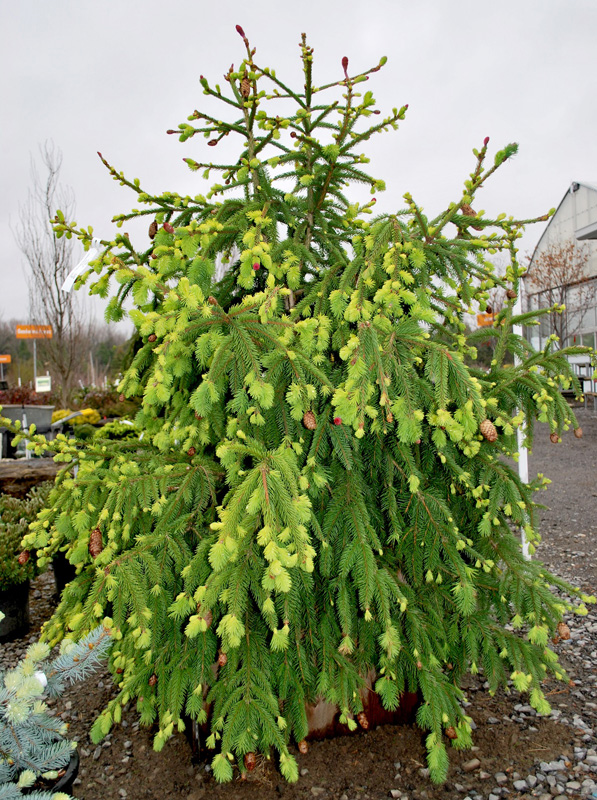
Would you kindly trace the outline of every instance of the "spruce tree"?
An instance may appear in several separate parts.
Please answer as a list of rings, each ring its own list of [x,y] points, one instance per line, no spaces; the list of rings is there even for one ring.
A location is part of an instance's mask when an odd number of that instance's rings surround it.
[[[511,143],[490,157],[488,138],[477,151],[461,195],[432,219],[408,193],[397,212],[374,216],[375,195],[386,187],[367,173],[363,148],[371,137],[398,128],[407,106],[380,115],[367,81],[387,60],[355,76],[344,57],[338,80],[318,86],[313,77],[313,52],[303,35],[300,46],[305,85],[297,90],[259,62],[241,27],[237,27],[246,51],[239,69],[229,68],[222,86],[200,77],[204,95],[221,106],[221,116],[197,110],[173,132],[182,141],[206,138],[209,157],[222,141],[238,140],[237,156],[215,164],[197,147],[197,160],[185,158],[191,170],[220,177],[204,195],[150,194],[101,157],[114,180],[136,193],[139,208],[115,217],[117,225],[145,217],[150,240],[139,248],[125,232],[100,242],[98,255],[78,282],[109,301],[108,317],[119,320],[127,302],[141,342],[119,390],[127,397],[142,397],[135,439],[78,441],[61,437],[52,445],[67,465],[25,543],[40,550],[42,561],[61,548],[79,571],[43,635],[53,645],[70,631],[81,637],[107,615],[117,631],[109,663],[120,691],[92,728],[97,741],[120,719],[122,706],[134,698],[144,724],[159,723],[154,746],[159,750],[186,716],[209,724],[214,776],[221,782],[252,766],[255,752],[278,752],[281,772],[292,782],[299,776],[289,746],[307,736],[306,703],[322,697],[339,707],[342,720],[353,730],[362,707],[359,691],[370,671],[385,708],[397,708],[406,689],[422,694],[417,722],[425,731],[432,780],[443,781],[447,773],[446,730],[453,746],[469,747],[472,734],[459,687],[464,674],[482,672],[491,692],[510,682],[542,713],[550,708],[540,686],[547,675],[566,676],[548,642],[568,604],[551,592],[563,583],[521,554],[518,531],[537,541],[533,493],[542,483],[522,484],[515,467],[517,429],[524,424],[527,444],[532,444],[534,418],[547,422],[558,433],[576,423],[559,389],[577,385],[566,357],[581,348],[562,350],[554,340],[538,353],[512,329],[514,323],[531,323],[544,311],[513,315],[521,274],[515,247],[526,220],[487,217],[471,207],[488,178],[518,149]],[[497,283],[508,289],[508,301],[491,328],[468,333],[466,317]],[[54,230],[91,246],[93,233],[57,213]],[[489,372],[474,367],[475,346],[494,336],[498,341]],[[496,276],[489,256],[500,251],[511,259],[504,278]],[[368,203],[348,196],[355,182],[372,190]],[[214,282],[216,261],[228,264],[223,280]]]

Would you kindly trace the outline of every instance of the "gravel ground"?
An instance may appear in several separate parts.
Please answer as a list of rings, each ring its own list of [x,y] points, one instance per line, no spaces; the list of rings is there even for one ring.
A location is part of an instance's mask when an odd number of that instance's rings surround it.
[[[211,778],[209,765],[194,757],[184,735],[174,737],[159,755],[151,751],[152,732],[139,728],[133,709],[125,712],[122,724],[97,748],[87,737],[90,724],[112,694],[110,678],[104,674],[70,690],[55,709],[69,723],[72,736],[80,742],[81,766],[74,790],[76,797],[88,800],[143,800],[163,797],[190,800],[215,797],[224,800],[273,800],[279,798],[334,798],[338,800],[380,800],[389,796],[403,800],[504,800],[511,798],[539,798],[543,800],[597,797],[597,609],[591,605],[587,617],[569,616],[571,638],[555,645],[572,681],[569,686],[554,683],[545,689],[553,708],[549,717],[538,717],[523,697],[515,692],[488,697],[481,682],[470,681],[466,688],[467,710],[475,722],[475,748],[465,753],[452,750],[447,784],[436,788],[427,777],[422,733],[414,726],[389,726],[347,737],[311,744],[308,754],[298,756],[302,779],[295,786],[286,784],[269,761],[262,760],[247,780],[219,786]],[[579,441],[569,432],[561,443],[553,446],[545,426],[538,426],[530,473],[542,472],[554,480],[540,499],[546,506],[541,515],[542,542],[536,555],[554,572],[592,594],[597,592],[597,415],[581,409],[576,412],[585,435]],[[0,646],[0,668],[12,666],[35,636],[54,605],[54,581],[50,572],[33,583],[31,598],[33,626],[27,638]]]

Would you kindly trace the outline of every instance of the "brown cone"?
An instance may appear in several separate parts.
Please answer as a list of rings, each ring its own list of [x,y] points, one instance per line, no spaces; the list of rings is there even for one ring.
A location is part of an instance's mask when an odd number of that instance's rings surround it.
[[[218,657],[218,665],[221,667],[225,666],[227,662],[227,654],[221,651]]]
[[[244,755],[244,764],[247,771],[253,771],[256,765],[256,757],[254,752],[250,752]]]
[[[315,415],[312,411],[306,411],[303,417],[303,424],[306,429],[310,430],[314,430],[317,426],[317,421]]]
[[[30,557],[30,551],[26,550],[23,550],[19,555],[17,561],[18,559],[18,563],[22,566],[26,564],[29,561]]]
[[[89,540],[88,549],[91,556],[95,558],[102,552],[103,548],[103,540],[101,531],[98,527],[91,532]]]
[[[157,222],[154,220],[150,223],[148,234],[150,239],[154,239],[155,236],[158,230],[158,226]]]
[[[158,679],[156,673],[152,674],[148,680],[148,684],[151,686],[155,686],[157,683]]]
[[[556,432],[552,432],[550,435],[550,441],[555,444],[556,444],[560,441],[560,437],[559,436]]]
[[[580,427],[578,427],[574,429],[574,436],[579,439],[582,438],[583,434],[582,428]]]
[[[307,741],[303,739],[298,744],[298,749],[301,754],[306,754],[308,751],[308,745]]]
[[[486,419],[481,422],[480,427],[480,431],[484,438],[491,443],[495,442],[498,437],[497,431],[493,423],[488,419]]]
[[[562,640],[569,640],[571,635],[569,626],[565,622],[560,622],[557,627],[558,634]]]
[[[509,289],[506,291],[506,295],[508,299],[515,299],[517,298],[517,294],[515,290],[513,289]]]
[[[157,340],[157,336],[154,334],[150,334],[148,337],[148,342],[152,343],[156,341]]]
[[[248,98],[251,90],[251,83],[245,72],[243,76],[240,86],[240,91],[241,95],[244,99]]]
[[[446,729],[445,733],[448,738],[453,740],[458,738],[457,733],[454,727],[452,726],[451,726]]]
[[[363,729],[364,730],[368,730],[369,728],[369,721],[365,713],[364,712],[360,712],[357,716],[357,720],[359,724]]]

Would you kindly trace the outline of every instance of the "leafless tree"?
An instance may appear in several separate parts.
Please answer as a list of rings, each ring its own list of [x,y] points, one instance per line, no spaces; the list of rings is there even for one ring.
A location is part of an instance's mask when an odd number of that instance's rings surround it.
[[[552,243],[535,258],[529,258],[527,272],[524,279],[530,305],[535,308],[545,308],[557,304],[566,306],[566,313],[549,315],[550,333],[556,333],[563,347],[582,330],[586,316],[597,305],[597,279],[588,276],[588,269],[590,254],[586,246],[571,240],[562,242]]]
[[[65,403],[73,387],[75,367],[79,357],[78,347],[89,334],[90,321],[83,302],[75,293],[65,293],[60,289],[73,264],[73,242],[65,237],[57,239],[49,222],[59,207],[71,220],[74,215],[74,197],[72,191],[59,183],[63,156],[51,141],[39,147],[43,173],[39,171],[33,158],[31,166],[31,184],[27,201],[19,213],[19,221],[14,233],[18,245],[28,264],[31,323],[52,325],[53,338],[43,342],[44,360],[48,363],[57,384],[56,389]]]

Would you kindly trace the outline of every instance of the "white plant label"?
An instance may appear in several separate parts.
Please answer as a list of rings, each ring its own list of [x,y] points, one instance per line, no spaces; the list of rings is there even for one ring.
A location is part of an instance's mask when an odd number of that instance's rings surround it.
[[[61,288],[65,292],[71,292],[74,286],[76,279],[85,272],[90,262],[98,256],[101,244],[99,239],[93,237],[92,245],[81,260],[71,271],[66,278]]]
[[[33,677],[35,677],[41,685],[44,690],[47,686],[48,682],[46,675],[41,671],[35,671]]]

